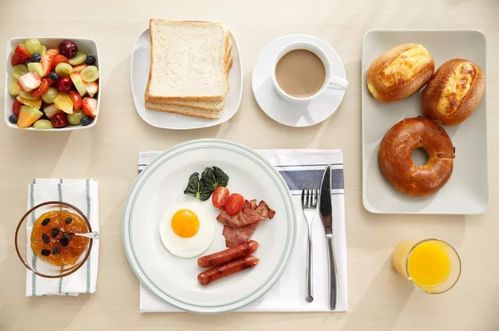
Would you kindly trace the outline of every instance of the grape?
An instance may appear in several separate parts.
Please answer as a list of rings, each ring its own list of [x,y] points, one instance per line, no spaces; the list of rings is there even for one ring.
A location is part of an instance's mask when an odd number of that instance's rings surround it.
[[[17,81],[14,77],[10,77],[8,83],[8,91],[11,96],[15,96],[19,95],[20,91],[20,88],[18,84],[17,85]]]
[[[71,125],[80,125],[80,123],[81,119],[85,116],[83,112],[81,111],[77,111],[79,112],[75,112],[72,114],[68,114],[67,116],[68,120]]]
[[[53,103],[53,102],[56,97],[58,93],[56,89],[52,87],[50,87],[45,94],[42,95],[42,99],[45,103],[49,104]]]
[[[95,66],[88,66],[82,70],[81,73],[81,79],[86,82],[92,82],[98,79],[99,77],[99,72],[97,67]]]
[[[49,120],[43,119],[39,119],[41,120],[37,120],[33,125],[34,128],[39,129],[52,129],[53,127],[52,122]]]
[[[24,44],[27,50],[30,54],[31,55],[35,53],[41,53],[42,49],[42,45],[40,41],[37,39],[27,39]]]
[[[12,73],[13,78],[17,80],[21,76],[27,73],[28,71],[26,65],[21,64],[19,65],[13,66],[11,71]]]
[[[73,68],[70,64],[66,63],[60,63],[55,67],[55,71],[60,77],[69,75],[73,72]]]
[[[83,51],[77,51],[76,55],[73,58],[69,59],[69,63],[74,66],[79,65],[85,62],[87,58],[87,54]]]

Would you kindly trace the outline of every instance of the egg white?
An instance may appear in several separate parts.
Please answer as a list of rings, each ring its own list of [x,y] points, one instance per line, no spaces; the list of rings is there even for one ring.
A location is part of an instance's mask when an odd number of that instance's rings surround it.
[[[164,211],[164,217],[161,221],[160,226],[160,238],[165,248],[171,253],[177,256],[185,258],[192,258],[200,255],[208,249],[212,242],[214,237],[214,221],[206,210],[202,205],[193,203],[180,203],[171,205]],[[188,209],[195,213],[199,220],[199,230],[194,236],[187,238],[178,236],[173,230],[171,226],[171,220],[174,214],[181,209]]]

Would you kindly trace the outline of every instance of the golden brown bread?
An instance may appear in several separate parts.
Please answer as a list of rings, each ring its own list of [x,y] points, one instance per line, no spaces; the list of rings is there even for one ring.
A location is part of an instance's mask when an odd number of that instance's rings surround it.
[[[438,123],[445,125],[455,125],[461,123],[473,113],[479,105],[485,89],[485,78],[479,66],[468,60],[456,58],[446,62],[439,68],[428,84],[424,92],[422,102],[422,109],[424,114]]]
[[[434,61],[429,52],[423,45],[411,43],[396,46],[374,60],[370,66],[367,73],[367,85],[369,90],[375,99],[382,102],[391,102],[403,99],[418,91],[432,76],[435,68]]]
[[[444,129],[427,117],[417,117],[413,118],[407,118],[397,123],[386,133],[381,142],[378,154],[378,161],[381,173],[397,190],[415,196],[421,196],[433,193],[440,189],[448,180],[451,175],[453,168],[454,148],[451,140]],[[425,165],[416,165],[412,159],[412,151],[421,147],[428,153],[428,159]]]

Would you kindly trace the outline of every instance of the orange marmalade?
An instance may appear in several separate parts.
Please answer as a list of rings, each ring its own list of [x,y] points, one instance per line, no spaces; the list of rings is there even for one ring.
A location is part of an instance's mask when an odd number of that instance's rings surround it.
[[[64,210],[54,210],[43,214],[34,223],[31,235],[31,247],[33,251],[37,256],[51,264],[59,266],[74,265],[85,251],[88,244],[89,239],[84,237],[74,235],[74,233],[83,233],[89,231],[86,223],[81,216]]]

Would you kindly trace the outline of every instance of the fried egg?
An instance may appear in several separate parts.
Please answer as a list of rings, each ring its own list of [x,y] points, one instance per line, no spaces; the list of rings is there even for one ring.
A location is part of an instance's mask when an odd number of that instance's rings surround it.
[[[214,218],[210,216],[206,209],[202,205],[191,203],[181,203],[170,206],[165,212],[160,224],[160,235],[162,243],[169,252],[177,256],[185,258],[189,258],[201,255],[210,246],[214,236]]]

